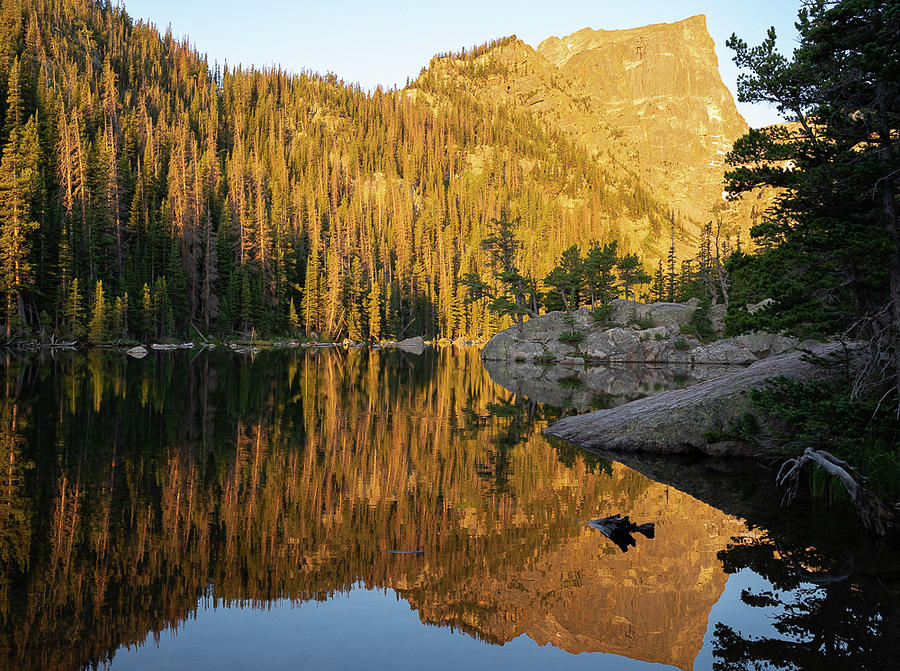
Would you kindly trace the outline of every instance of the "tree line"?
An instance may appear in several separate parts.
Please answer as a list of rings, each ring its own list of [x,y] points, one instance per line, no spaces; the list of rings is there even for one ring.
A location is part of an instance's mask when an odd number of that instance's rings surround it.
[[[729,300],[727,263],[733,252],[740,252],[740,239],[733,251],[728,236],[719,242],[718,235],[713,237],[713,221],[702,227],[697,254],[681,261],[677,269],[674,232],[665,264],[659,259],[655,273],[648,274],[638,253],[620,254],[618,239],[606,243],[590,242],[584,250],[574,243],[563,251],[557,264],[541,280],[519,269],[518,261],[522,244],[517,235],[517,223],[506,220],[495,220],[491,222],[490,235],[480,242],[488,254],[490,275],[487,279],[472,271],[459,280],[467,289],[466,303],[482,303],[491,311],[521,325],[524,318],[538,315],[541,310],[572,310],[589,305],[592,310],[606,306],[615,298],[660,302],[686,301],[695,298],[714,304],[722,300],[727,307]]]
[[[452,80],[427,70],[405,90],[365,92],[330,75],[239,68],[211,63],[187,44],[129,17],[124,9],[100,0],[9,0],[0,10],[0,300],[3,336],[102,340],[167,338],[202,333],[303,332],[358,339],[415,333],[455,336],[493,333],[500,325],[496,316],[478,303],[466,303],[461,278],[472,272],[489,279],[490,258],[479,245],[495,217],[519,220],[519,264],[530,274],[543,277],[559,254],[577,240],[618,241],[635,254],[643,243],[628,238],[629,222],[645,219],[665,236],[676,216],[647,192],[628,169],[612,160],[599,164],[587,152],[523,114],[478,99]],[[503,40],[448,56],[470,64]]]

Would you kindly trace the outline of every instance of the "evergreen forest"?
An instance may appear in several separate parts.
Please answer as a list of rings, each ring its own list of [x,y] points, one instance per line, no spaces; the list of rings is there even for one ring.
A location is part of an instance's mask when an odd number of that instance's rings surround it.
[[[596,162],[586,151],[522,113],[475,99],[463,86],[425,71],[404,90],[366,92],[328,75],[239,68],[209,62],[189,44],[130,18],[124,9],[98,0],[4,0],[0,20],[0,184],[2,333],[7,341],[35,337],[97,342],[241,334],[315,334],[357,340],[415,335],[490,336],[504,320],[482,301],[468,301],[462,278],[474,274],[491,282],[490,255],[481,245],[495,220],[516,221],[517,262],[525,275],[542,279],[569,245],[620,241],[622,254],[640,252],[641,242],[627,239],[629,221],[649,221],[662,241],[676,234],[677,216],[645,190],[626,166]],[[462,77],[488,76],[475,59],[506,39],[450,55],[464,63]]]

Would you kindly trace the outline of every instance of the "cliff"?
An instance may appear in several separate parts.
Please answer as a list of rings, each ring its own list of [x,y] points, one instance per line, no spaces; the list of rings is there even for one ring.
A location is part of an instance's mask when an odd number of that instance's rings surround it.
[[[747,240],[749,225],[768,205],[769,194],[728,204],[723,198],[724,159],[734,141],[749,129],[719,73],[718,61],[704,16],[698,15],[679,22],[612,31],[586,28],[566,37],[548,37],[535,49],[520,40],[508,40],[468,62],[448,57],[433,60],[430,69],[440,72],[477,99],[526,112],[550,130],[559,133],[588,150],[593,158],[610,172],[612,181],[634,178],[647,193],[625,188],[622,195],[635,199],[649,196],[667,206],[671,213],[665,220],[631,219],[626,244],[653,257],[664,257],[674,225],[679,256],[694,255],[701,226],[709,221],[721,222],[722,234]]]

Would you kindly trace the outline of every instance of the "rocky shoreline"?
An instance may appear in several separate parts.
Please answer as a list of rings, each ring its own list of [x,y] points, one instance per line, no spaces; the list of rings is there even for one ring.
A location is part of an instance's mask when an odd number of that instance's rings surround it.
[[[659,303],[649,304],[616,298],[611,304],[605,319],[599,321],[588,307],[584,307],[569,313],[553,312],[533,318],[519,327],[511,327],[495,335],[484,347],[481,357],[487,361],[558,363],[635,363],[747,365],[764,358],[792,350],[799,345],[798,339],[769,333],[756,333],[706,342],[686,332],[696,311],[702,309],[696,304]],[[712,328],[721,335],[724,306],[710,308],[709,317]]]
[[[173,343],[169,342],[121,343],[104,343],[97,345],[75,341],[45,342],[30,340],[8,344],[3,347],[11,351],[34,352],[49,352],[60,351],[75,352],[87,349],[94,349],[120,351],[136,359],[143,358],[153,351],[200,350],[225,349],[241,354],[255,354],[268,349],[354,348],[388,349],[393,348],[415,355],[423,354],[428,347],[447,346],[478,346],[483,342],[459,339],[453,341],[443,338],[439,340],[427,341],[421,335],[397,341],[354,341],[347,339],[340,341],[328,341],[291,339],[275,341],[260,340],[252,341],[205,340],[201,342],[187,341]]]
[[[657,392],[607,408],[562,419],[548,427],[547,433],[594,451],[626,453],[699,454],[710,456],[757,456],[773,449],[766,441],[741,439],[739,427],[750,423],[759,428],[759,436],[767,436],[772,428],[750,401],[749,391],[764,387],[774,376],[800,380],[833,378],[845,373],[844,369],[824,367],[809,360],[850,355],[862,346],[854,343],[822,343],[766,333],[756,333],[704,342],[686,332],[698,306],[669,303],[644,304],[633,301],[615,300],[602,323],[586,307],[569,314],[553,312],[498,333],[482,350],[482,357],[493,378],[514,391],[533,388],[547,394],[548,379],[566,381],[564,370],[579,371],[579,380],[595,371],[604,379],[614,372],[627,375],[627,364],[644,376],[647,370],[660,366],[690,377],[688,387]],[[724,309],[712,309],[709,315],[713,328],[721,334]],[[578,399],[578,410],[585,409],[586,400]],[[577,393],[569,393],[567,398],[577,399]]]
[[[764,387],[772,377],[782,377],[798,380],[825,379],[843,374],[839,367],[825,367],[810,361],[810,357],[823,358],[845,354],[846,345],[839,343],[817,343],[804,348],[761,360],[745,368],[681,389],[662,391],[617,407],[565,418],[548,427],[547,433],[588,449],[619,452],[686,453],[700,453],[710,456],[758,456],[771,452],[772,446],[765,442],[740,439],[739,428],[749,423],[758,428],[760,437],[770,434],[769,420],[751,404],[749,392]]]

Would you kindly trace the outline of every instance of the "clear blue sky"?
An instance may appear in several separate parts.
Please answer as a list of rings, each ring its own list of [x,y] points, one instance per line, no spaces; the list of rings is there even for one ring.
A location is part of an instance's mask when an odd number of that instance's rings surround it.
[[[724,82],[734,91],[738,74],[724,41],[734,32],[752,44],[760,42],[769,26],[775,25],[781,50],[789,54],[797,41],[793,23],[801,0],[450,0],[438,3],[427,0],[209,0],[123,0],[130,17],[150,21],[163,31],[170,25],[175,37],[186,37],[213,62],[263,66],[278,64],[290,71],[332,72],[346,81],[360,83],[364,88],[402,86],[408,77],[415,77],[434,54],[458,49],[512,34],[534,46],[550,35],[563,36],[583,28],[618,29],[679,20],[702,12],[715,42]],[[738,105],[741,112],[753,127],[778,121],[774,109]]]

